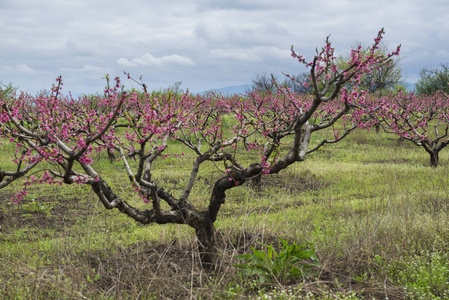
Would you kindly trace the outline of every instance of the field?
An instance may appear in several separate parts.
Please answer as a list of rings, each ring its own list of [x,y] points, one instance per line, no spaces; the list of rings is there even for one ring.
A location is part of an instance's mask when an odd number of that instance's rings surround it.
[[[87,186],[32,185],[25,201],[15,204],[9,201],[22,183],[17,182],[0,191],[0,299],[245,299],[249,298],[272,299],[397,299],[410,298],[435,299],[449,297],[449,221],[449,157],[446,151],[442,151],[438,168],[430,168],[428,153],[408,142],[399,142],[396,136],[359,129],[338,144],[329,145],[311,154],[305,162],[298,163],[277,175],[264,177],[260,186],[242,186],[228,191],[226,201],[215,223],[219,238],[221,263],[218,272],[206,273],[200,266],[193,230],[184,225],[160,225],[142,226],[115,210],[106,210]],[[253,277],[244,276],[234,265],[238,262],[236,255],[251,252],[251,247],[261,248],[259,242],[277,246],[279,238],[313,247],[321,263],[307,279],[263,284]],[[183,187],[187,179],[193,158],[188,155],[180,158],[168,158],[157,162],[161,173],[154,173],[169,188]],[[206,206],[214,181],[221,176],[212,164],[202,167],[191,198],[200,208]],[[118,171],[124,167],[118,162],[110,163],[106,156],[96,162],[98,168],[112,178],[109,184],[125,194],[125,180]],[[146,205],[140,199],[126,199],[142,209]],[[13,146],[5,144],[0,151],[11,151]],[[0,165],[10,165],[5,157],[0,157]]]

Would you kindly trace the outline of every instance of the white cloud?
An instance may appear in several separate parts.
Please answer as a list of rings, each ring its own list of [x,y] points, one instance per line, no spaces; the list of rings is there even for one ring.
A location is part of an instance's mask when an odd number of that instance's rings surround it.
[[[15,66],[15,68],[19,73],[32,74],[36,74],[36,71],[32,69],[32,68],[25,64],[19,64]]]
[[[123,58],[118,59],[117,62],[120,65],[127,67],[151,66],[162,66],[171,65],[190,66],[194,66],[195,62],[191,58],[175,54],[166,56],[158,57],[153,56],[152,54],[147,52],[140,57],[131,59]]]
[[[16,74],[23,74],[32,75],[37,74],[37,71],[30,67],[26,64],[18,64],[14,66],[2,65],[0,65],[0,73],[6,76]]]
[[[60,69],[63,71],[67,71],[84,72],[95,72],[108,70],[105,68],[88,64],[87,64],[80,68],[69,68],[65,67]]]
[[[104,75],[110,73],[112,70],[112,68],[108,67],[95,66],[90,64],[85,64],[83,67],[79,68],[74,68],[66,67],[60,68],[61,71],[66,72],[86,73],[95,74],[100,74]]]
[[[182,80],[184,87],[201,91],[231,83],[233,85],[250,82],[254,75],[261,72],[276,72],[299,73],[301,67],[290,58],[289,48],[293,44],[299,53],[310,59],[315,53],[315,48],[323,46],[325,37],[331,33],[331,40],[338,53],[343,55],[349,51],[350,46],[358,42],[370,44],[380,28],[385,27],[385,40],[390,50],[402,43],[403,69],[407,75],[418,74],[422,67],[449,62],[449,41],[446,37],[449,30],[449,2],[445,0],[429,0],[425,2],[416,0],[389,0],[367,1],[333,0],[299,1],[291,0],[183,0],[161,1],[129,0],[123,6],[123,1],[111,0],[105,5],[100,1],[82,0],[70,1],[0,0],[0,41],[0,69],[1,81],[14,83],[31,91],[47,87],[55,77],[61,74],[66,79],[67,89],[93,93],[97,87],[102,88],[104,75],[120,76],[124,68],[143,76],[149,85],[165,87]]]

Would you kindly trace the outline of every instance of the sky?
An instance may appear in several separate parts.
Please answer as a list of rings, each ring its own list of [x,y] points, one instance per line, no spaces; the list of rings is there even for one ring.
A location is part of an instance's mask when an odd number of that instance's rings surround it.
[[[421,69],[449,62],[449,0],[316,0],[312,1],[294,0],[156,0],[0,0],[0,83],[11,83],[27,93],[34,94],[50,89],[57,76],[61,75],[64,81],[63,94],[70,92],[75,96],[102,92],[106,84],[104,77],[107,73],[112,78],[119,76],[126,88],[139,88],[122,73],[127,71],[136,79],[140,78],[152,89],[164,89],[182,81],[181,87],[195,93],[230,86],[250,84],[257,75],[273,73],[282,79],[282,73],[299,74],[308,71],[290,56],[292,44],[297,52],[312,60],[317,47],[321,48],[328,35],[338,55],[347,55],[354,44],[370,45],[381,28],[385,29],[384,44],[393,51],[400,43],[402,72],[407,82],[417,82]]]

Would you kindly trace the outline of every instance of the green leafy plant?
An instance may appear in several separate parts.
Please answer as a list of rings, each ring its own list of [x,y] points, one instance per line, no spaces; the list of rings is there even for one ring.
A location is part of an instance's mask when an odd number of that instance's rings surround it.
[[[48,203],[38,203],[33,199],[32,198],[32,202],[28,204],[25,204],[21,205],[20,209],[23,211],[28,212],[42,212],[47,214],[48,215],[49,215],[51,210],[53,207],[53,205]]]
[[[96,275],[92,278],[88,275],[87,274],[86,278],[89,283],[94,283],[94,282],[99,280],[100,278],[100,274],[95,272],[97,271],[94,269],[92,269],[93,274],[94,274]]]
[[[285,239],[279,238],[279,252],[276,251],[272,245],[260,243],[266,250],[258,250],[252,247],[252,254],[244,254],[235,256],[244,262],[241,264],[236,264],[235,267],[240,268],[243,274],[250,277],[257,276],[261,284],[274,282],[279,283],[285,282],[291,278],[300,279],[304,279],[314,274],[311,268],[319,265],[319,260],[315,253],[314,249],[303,245],[298,245],[294,242],[291,246]]]

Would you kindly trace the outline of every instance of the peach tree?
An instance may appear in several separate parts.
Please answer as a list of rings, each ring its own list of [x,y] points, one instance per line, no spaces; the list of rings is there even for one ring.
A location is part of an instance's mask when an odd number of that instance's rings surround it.
[[[15,153],[10,155],[16,166],[9,171],[0,167],[0,189],[20,177],[25,177],[23,189],[16,194],[15,202],[26,196],[28,186],[34,183],[89,185],[106,209],[117,209],[141,224],[185,224],[195,229],[202,265],[207,269],[213,269],[218,259],[214,225],[229,189],[242,186],[245,182],[278,173],[293,164],[305,160],[306,156],[326,144],[339,142],[360,124],[366,124],[367,113],[366,93],[356,88],[362,76],[387,63],[399,53],[399,49],[385,55],[376,51],[384,33],[382,29],[368,52],[357,49],[352,50],[344,70],[337,68],[334,50],[328,38],[310,62],[292,49],[292,57],[309,69],[309,78],[305,84],[312,84],[313,95],[299,96],[285,87],[279,87],[276,93],[253,93],[240,97],[202,96],[198,95],[165,93],[152,95],[143,83],[143,92],[126,94],[118,77],[113,87],[107,87],[103,97],[85,97],[77,99],[61,95],[61,78],[57,79],[52,95],[32,97],[25,95],[0,100],[0,136],[4,142],[15,144]],[[154,176],[155,161],[170,155],[171,143],[180,143],[192,159],[192,164],[180,197],[162,187],[162,183]],[[123,166],[123,175],[133,192],[139,195],[149,206],[144,211],[129,204],[129,192],[114,190],[109,183],[108,174],[98,171],[93,164],[97,152],[112,151]],[[201,168],[208,160],[220,165],[225,173],[211,186],[207,208],[201,210],[195,207],[191,194]],[[333,127],[334,136],[311,144],[313,133]],[[246,165],[238,154],[244,151],[254,152],[253,161]]]
[[[423,149],[429,154],[431,167],[437,167],[439,163],[439,154],[442,149],[449,145],[449,104],[448,100],[449,96],[443,91],[439,91],[430,95],[417,95],[413,93],[408,93],[400,92],[395,95],[374,98],[372,102],[376,102],[379,109],[375,110],[372,114],[386,132],[392,133],[398,135],[402,140],[406,140]]]

